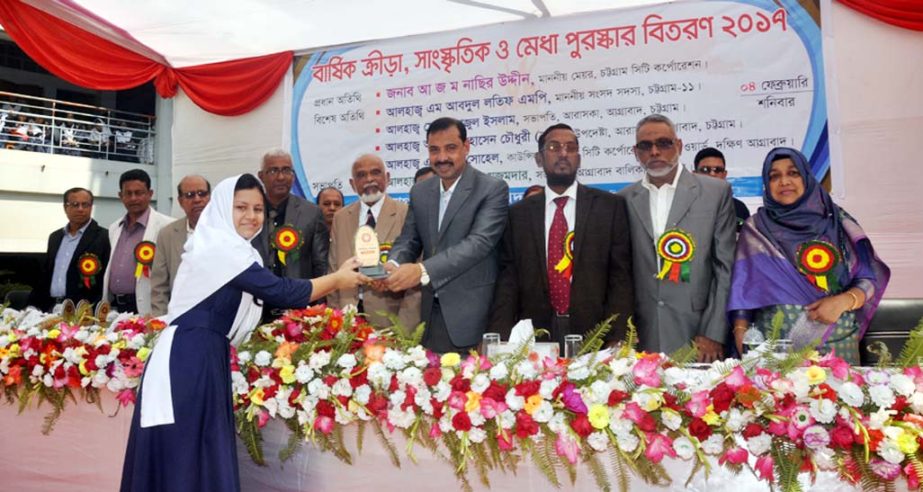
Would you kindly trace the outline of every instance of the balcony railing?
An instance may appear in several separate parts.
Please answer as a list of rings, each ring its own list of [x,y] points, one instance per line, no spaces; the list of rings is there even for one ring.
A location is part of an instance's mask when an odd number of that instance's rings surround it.
[[[0,91],[0,149],[9,149],[87,157],[99,159],[150,164],[154,163],[154,116]]]

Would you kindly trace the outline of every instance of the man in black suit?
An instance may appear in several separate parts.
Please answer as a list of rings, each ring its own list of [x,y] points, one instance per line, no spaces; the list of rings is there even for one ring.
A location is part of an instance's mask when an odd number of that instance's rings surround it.
[[[726,180],[728,172],[726,166],[725,156],[720,150],[710,147],[706,147],[698,152],[694,158],[694,172],[698,174],[706,175],[720,179]],[[749,210],[745,204],[736,198],[733,198],[734,211],[737,218],[737,232],[739,232],[744,222],[750,215]]]
[[[30,296],[30,304],[48,312],[57,304],[69,298],[75,302],[84,299],[96,304],[102,298],[103,286],[103,277],[110,255],[110,244],[107,230],[101,227],[92,219],[93,193],[83,188],[72,188],[64,193],[64,210],[69,222],[66,226],[51,233],[48,242],[44,274]]]
[[[258,175],[265,187],[267,199],[265,210],[266,216],[262,230],[251,242],[263,259],[265,266],[273,271],[276,275],[290,278],[311,279],[327,274],[327,261],[329,245],[329,232],[319,207],[290,192],[295,180],[291,154],[278,148],[264,155]],[[285,262],[281,260],[279,251],[286,248],[286,241],[293,238],[289,236],[280,243],[276,233],[284,226],[290,226],[298,235],[293,242],[302,244],[292,251],[284,252]],[[264,312],[264,320],[274,319],[278,313],[270,305]]]
[[[490,314],[490,330],[507,338],[513,325],[522,319],[531,319],[534,327],[550,330],[553,341],[562,342],[566,334],[584,334],[612,315],[619,315],[606,338],[611,341],[623,339],[627,320],[632,314],[634,300],[629,229],[625,200],[620,196],[585,186],[575,182],[581,159],[578,139],[573,129],[566,124],[555,124],[540,135],[535,160],[546,176],[546,188],[539,193],[526,198],[511,207],[501,249],[501,269]]]

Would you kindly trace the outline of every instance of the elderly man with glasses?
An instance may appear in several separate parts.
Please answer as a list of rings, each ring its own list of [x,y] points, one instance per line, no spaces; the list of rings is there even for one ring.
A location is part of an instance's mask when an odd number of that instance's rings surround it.
[[[84,299],[94,304],[101,300],[103,292],[102,273],[108,264],[110,253],[110,245],[107,230],[99,225],[91,218],[94,198],[90,190],[82,188],[72,188],[63,193],[64,209],[68,222],[63,228],[55,230],[49,236],[43,277],[30,295],[30,304],[40,309],[48,311],[68,298],[76,302]]]
[[[720,150],[710,147],[706,147],[698,152],[694,159],[694,172],[698,174],[711,176],[719,179],[726,180],[728,171],[727,173],[726,163],[724,155]],[[743,202],[733,197],[735,213],[737,220],[737,231],[739,232],[744,222],[750,215],[749,209]]]
[[[635,291],[635,319],[641,348],[646,351],[669,353],[691,342],[698,348],[700,361],[709,362],[721,357],[728,330],[725,311],[735,246],[735,223],[730,186],[725,181],[710,179],[685,171],[679,162],[683,147],[682,140],[677,137],[673,122],[663,115],[655,114],[641,119],[636,128],[635,156],[645,173],[642,179],[619,192],[627,199],[631,232]]]
[[[185,217],[179,219],[169,224],[162,229],[157,237],[155,254],[151,271],[152,315],[159,316],[166,314],[174,281],[177,273],[186,240],[193,234],[200,215],[210,200],[210,184],[203,176],[191,175],[183,178],[177,186],[177,201],[185,213]]]

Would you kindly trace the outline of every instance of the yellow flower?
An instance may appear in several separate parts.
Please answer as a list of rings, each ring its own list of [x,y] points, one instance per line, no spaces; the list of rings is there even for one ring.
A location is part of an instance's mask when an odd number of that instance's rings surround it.
[[[283,383],[290,384],[295,381],[295,367],[289,364],[282,367],[279,373],[279,375]]]
[[[59,329],[55,328],[56,329],[49,330],[46,335],[46,338],[51,339],[56,339],[60,334],[61,333]]]
[[[709,425],[715,425],[721,421],[720,416],[716,413],[714,411],[713,405],[708,405],[706,413],[702,416],[702,420]]]
[[[811,365],[806,371],[805,374],[808,380],[808,384],[815,385],[820,384],[825,381],[827,376],[824,368],[815,365]]]
[[[112,343],[112,348],[122,350],[120,349],[124,349],[127,345],[126,341],[122,340],[118,340],[118,341],[113,344]]]
[[[662,396],[658,394],[646,400],[643,407],[644,410],[650,412],[654,411],[660,408],[663,402]]]
[[[88,351],[85,346],[82,345],[74,349],[74,352],[82,357],[86,356],[88,353]]]
[[[10,350],[5,348],[0,348],[0,360],[5,359],[9,356],[10,352]]]
[[[440,360],[442,367],[452,367],[456,366],[460,363],[461,359],[460,354],[453,352],[450,352],[443,354]]]
[[[918,450],[919,446],[918,442],[915,436],[912,433],[904,432],[897,438],[896,442],[899,448],[904,454],[912,455]]]
[[[146,361],[150,354],[151,350],[151,349],[147,347],[143,347],[138,350],[136,355],[138,359],[142,361],[142,362]]]
[[[602,404],[594,404],[589,408],[588,417],[589,421],[594,428],[599,430],[604,429],[609,426],[609,411],[607,406]]]
[[[524,408],[527,413],[531,415],[539,408],[543,400],[540,394],[533,394],[525,401]]]
[[[89,372],[86,367],[86,361],[84,360],[85,361],[81,361],[78,367],[80,374],[84,376],[88,376]]]
[[[349,400],[347,407],[348,411],[351,413],[355,414],[361,408],[359,404],[353,400]]]
[[[474,411],[479,410],[480,406],[480,402],[482,395],[474,391],[470,391],[466,393],[468,398],[464,408],[465,412],[470,412]]]
[[[252,403],[259,405],[263,405],[264,401],[263,399],[264,393],[262,388],[258,388],[250,393],[249,397]]]

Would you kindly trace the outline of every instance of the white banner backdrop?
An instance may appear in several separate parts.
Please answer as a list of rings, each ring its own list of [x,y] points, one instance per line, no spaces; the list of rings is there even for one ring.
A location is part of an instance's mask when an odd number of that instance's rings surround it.
[[[455,32],[392,40],[313,53],[297,75],[293,98],[292,145],[301,191],[310,198],[326,185],[342,189],[350,202],[355,196],[348,184],[350,163],[363,152],[380,154],[391,173],[391,195],[405,199],[417,169],[426,165],[425,124],[441,116],[452,116],[465,122],[472,145],[469,163],[508,182],[514,201],[527,186],[545,181],[532,158],[540,132],[554,123],[566,123],[577,129],[583,159],[579,180],[613,192],[642,177],[631,150],[637,120],[650,113],[662,113],[672,118],[684,143],[682,162],[691,168],[694,153],[707,146],[716,147],[726,154],[730,179],[737,197],[758,197],[762,193],[759,175],[764,155],[775,146],[799,147],[810,159],[815,172],[822,175],[829,166],[820,30],[815,20],[795,1],[746,0],[686,2],[511,23]]]

